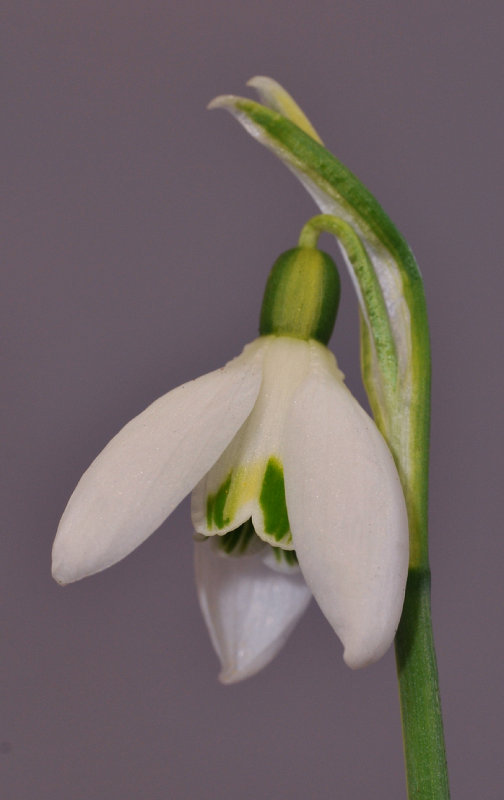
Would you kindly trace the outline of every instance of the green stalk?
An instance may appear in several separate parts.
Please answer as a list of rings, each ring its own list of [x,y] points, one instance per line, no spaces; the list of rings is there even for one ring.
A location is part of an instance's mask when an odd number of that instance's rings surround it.
[[[444,800],[449,798],[449,790],[438,682],[437,668],[431,621],[430,592],[430,571],[427,567],[422,569],[410,568],[402,616],[395,640],[396,662],[398,675],[408,795],[409,800]]]
[[[374,417],[393,454],[402,484],[407,505],[410,537],[410,560],[404,607],[395,642],[406,769],[408,800],[449,800],[449,791],[436,661],[431,621],[427,523],[430,398],[430,353],[428,325],[422,279],[408,244],[372,195],[354,175],[326,149],[307,118],[282,87],[269,78],[259,77],[249,82],[259,93],[264,105],[236,96],[222,96],[213,101],[209,107],[228,109],[254,138],[268,148],[294,172],[324,213],[309,221],[301,233],[300,245],[312,247],[322,230],[336,235],[357,292],[360,306],[361,362],[363,380]]]
[[[398,679],[408,800],[449,800],[450,795],[436,657],[431,618],[431,578],[428,549],[428,490],[430,395],[430,359],[424,359],[422,388],[419,399],[423,418],[417,429],[417,451],[416,464],[405,492],[410,530],[410,562],[403,611],[395,639],[396,666]]]

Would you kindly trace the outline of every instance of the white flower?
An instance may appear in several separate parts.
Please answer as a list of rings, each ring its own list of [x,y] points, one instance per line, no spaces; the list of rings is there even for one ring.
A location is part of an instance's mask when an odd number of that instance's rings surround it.
[[[402,490],[392,457],[378,429],[347,389],[333,356],[325,346],[316,340],[265,334],[247,346],[241,355],[222,368],[181,386],[157,400],[116,435],[81,478],[62,517],[53,548],[53,576],[61,583],[68,583],[102,570],[120,560],[152,534],[192,489],[192,519],[197,532],[212,539],[195,543],[198,595],[211,637],[223,664],[222,680],[229,682],[253,674],[275,656],[308,603],[311,592],[344,645],[344,658],[349,667],[361,667],[379,658],[391,644],[401,615],[408,563],[408,525]],[[253,525],[242,541],[258,536],[266,544],[252,555],[230,558],[212,544],[215,536],[227,536],[251,519]],[[294,549],[302,575],[288,566],[294,561]]]

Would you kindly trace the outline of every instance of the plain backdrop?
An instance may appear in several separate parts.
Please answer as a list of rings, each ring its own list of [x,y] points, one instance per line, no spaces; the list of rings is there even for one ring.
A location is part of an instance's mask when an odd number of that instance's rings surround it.
[[[276,78],[294,94],[331,150],[366,183],[410,242],[424,276],[432,336],[433,382],[430,522],[434,620],[453,798],[499,800],[502,796],[503,531],[502,526],[503,267],[500,246],[502,230],[502,91],[503,5],[499,1],[273,0],[269,2],[118,0],[35,0],[5,4],[2,29],[4,234],[2,244],[2,442],[0,686],[0,793],[3,800],[283,800],[387,800],[405,797],[400,727],[393,653],[359,673],[344,667],[340,644],[314,602],[278,658],[258,676],[229,688],[217,683],[218,665],[197,605],[193,579],[191,530],[188,501],[132,556],[100,575],[62,589],[50,577],[50,549],[60,515],[81,473],[119,427],[168,389],[221,365],[255,337],[264,282],[276,255],[295,244],[300,228],[317,209],[289,172],[222,112],[206,112],[206,104],[218,93],[246,93],[245,81],[258,73]],[[331,345],[355,395],[365,404],[359,373],[357,307],[350,282],[344,274],[342,307]],[[326,236],[320,243],[336,257],[334,243]]]

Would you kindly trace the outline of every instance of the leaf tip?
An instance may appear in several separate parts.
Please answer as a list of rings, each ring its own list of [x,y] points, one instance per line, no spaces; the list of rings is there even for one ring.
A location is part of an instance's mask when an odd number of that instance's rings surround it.
[[[207,107],[208,110],[220,109],[224,109],[230,111],[234,110],[236,103],[239,98],[233,95],[219,95],[211,100],[208,104]]]
[[[259,94],[262,92],[266,92],[270,93],[274,91],[283,91],[283,90],[279,83],[273,79],[266,76],[258,75],[259,76],[254,76],[247,81],[246,85],[255,89]]]

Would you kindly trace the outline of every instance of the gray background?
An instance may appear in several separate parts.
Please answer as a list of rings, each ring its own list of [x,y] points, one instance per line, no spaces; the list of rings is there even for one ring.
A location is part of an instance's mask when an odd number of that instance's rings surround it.
[[[198,609],[192,578],[192,541],[187,500],[137,552],[105,573],[61,590],[49,575],[50,548],[60,514],[80,474],[115,431],[162,392],[224,363],[256,335],[262,290],[270,264],[282,250],[294,245],[301,226],[316,208],[290,174],[223,113],[204,110],[216,93],[245,93],[245,80],[256,74],[272,75],[294,93],[329,146],[374,192],[414,248],[426,282],[434,357],[430,520],[434,619],[454,798],[502,798],[502,392],[502,183],[502,4],[498,2],[312,2],[163,2],[49,1],[8,3],[3,18],[3,147],[8,198],[2,274],[2,573],[0,741],[1,796],[6,800],[153,800],[399,798],[405,796],[393,652],[373,667],[354,673],[343,665],[339,643],[314,603],[277,660],[258,676],[238,686],[222,687],[216,682],[217,664]],[[359,376],[356,304],[345,276],[343,305],[332,344],[353,392],[364,402]],[[321,244],[336,253],[328,236]]]

